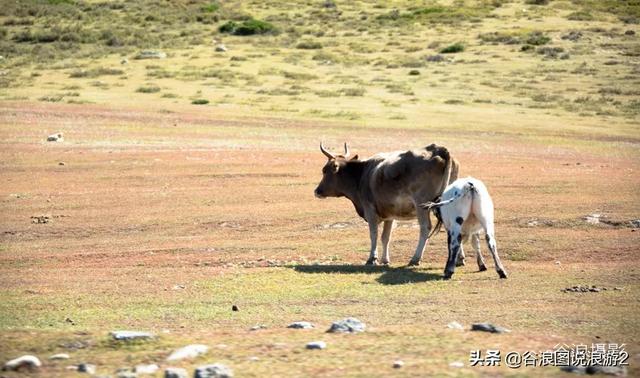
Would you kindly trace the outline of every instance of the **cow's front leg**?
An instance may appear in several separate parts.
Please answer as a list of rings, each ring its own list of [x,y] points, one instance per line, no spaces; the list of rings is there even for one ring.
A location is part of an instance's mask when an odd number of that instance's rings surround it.
[[[382,264],[386,265],[390,264],[389,245],[390,240],[393,228],[395,221],[393,220],[386,220],[384,222],[382,234],[381,238],[382,244],[383,249]]]
[[[422,258],[425,247],[428,241],[428,237],[431,229],[431,222],[429,216],[429,212],[417,206],[417,216],[420,227],[420,232],[418,244],[415,253],[413,257],[410,261],[408,265],[411,266],[418,266]]]
[[[371,247],[369,259],[367,260],[366,265],[377,265],[377,249],[378,227],[378,221],[371,219],[368,220],[370,236],[371,243]]]

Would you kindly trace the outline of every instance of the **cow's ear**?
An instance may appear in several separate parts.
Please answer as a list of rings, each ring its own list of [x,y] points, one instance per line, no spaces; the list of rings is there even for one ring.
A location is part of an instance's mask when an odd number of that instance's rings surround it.
[[[359,156],[357,154],[353,156],[350,160],[357,160]]]

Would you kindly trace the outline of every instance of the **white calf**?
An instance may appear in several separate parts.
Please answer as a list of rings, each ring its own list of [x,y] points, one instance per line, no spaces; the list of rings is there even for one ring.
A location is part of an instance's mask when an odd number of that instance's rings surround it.
[[[477,261],[480,271],[487,270],[480,252],[480,244],[479,235],[483,230],[486,235],[486,242],[494,260],[496,269],[500,278],[507,278],[507,274],[498,256],[494,231],[494,209],[492,200],[485,186],[481,181],[474,178],[470,177],[456,180],[448,186],[443,193],[440,202],[423,204],[422,207],[435,210],[448,232],[448,245],[449,255],[444,274],[444,279],[449,279],[453,274],[456,265],[464,265],[464,254],[461,243],[468,240],[471,236],[473,247],[476,253]]]

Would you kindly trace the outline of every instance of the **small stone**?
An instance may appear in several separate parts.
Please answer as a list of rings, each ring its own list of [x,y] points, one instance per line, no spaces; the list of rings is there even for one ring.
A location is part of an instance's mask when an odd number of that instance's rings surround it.
[[[65,360],[70,358],[70,356],[68,354],[64,353],[58,353],[60,354],[56,354],[49,357],[49,360]]]
[[[60,166],[64,166],[65,164],[65,162],[59,162],[58,165]]]
[[[595,288],[590,288],[589,291],[592,292],[600,292],[600,290],[601,289],[597,288],[593,287]]]
[[[95,374],[96,370],[96,366],[92,364],[83,363],[78,365],[77,366],[77,371],[80,372],[87,373],[91,375]]]
[[[57,133],[48,136],[47,139],[48,142],[62,142],[64,141],[63,134],[61,133]]]
[[[309,350],[318,349],[325,349],[327,346],[326,342],[322,341],[314,341],[306,344],[306,349],[311,349]]]
[[[463,330],[464,328],[461,324],[456,321],[453,321],[447,324],[447,328],[459,330]]]
[[[305,321],[298,321],[288,325],[287,328],[300,329],[310,329],[314,328],[314,325],[312,323]]]
[[[332,324],[330,328],[327,332],[333,333],[336,332],[348,333],[363,332],[365,331],[366,325],[358,319],[354,318],[347,318],[340,321],[337,321]]]
[[[260,360],[260,358],[256,356],[251,356],[250,358],[249,356],[249,361],[255,362]]]
[[[265,325],[256,325],[252,327],[249,329],[252,331],[260,330],[261,329],[265,329],[268,327]]]
[[[592,224],[600,224],[601,214],[598,214],[594,213],[586,216],[583,218],[587,223]]]
[[[146,340],[151,339],[155,337],[152,333],[136,331],[113,331],[110,334],[114,340],[121,341]]]
[[[404,365],[404,361],[400,360],[397,360],[393,362],[393,368],[398,369],[403,367]]]
[[[116,377],[119,378],[137,378],[137,374],[129,368],[121,368],[116,371]]]
[[[167,361],[176,361],[189,358],[194,358],[208,352],[209,348],[208,346],[200,344],[193,344],[177,349],[167,357]]]
[[[136,366],[134,370],[136,374],[154,374],[159,370],[159,366],[155,364],[141,364]]]
[[[232,311],[236,312],[240,310],[239,309],[237,305],[232,305]]]
[[[464,367],[464,363],[459,361],[454,361],[449,364],[450,367],[456,368],[460,368]]]
[[[188,374],[186,369],[180,368],[169,367],[165,369],[164,374],[164,378],[188,378]]]
[[[42,365],[40,361],[36,356],[30,355],[25,355],[9,361],[4,364],[3,370],[16,371],[22,369],[26,369],[33,370],[38,368]]]
[[[614,290],[619,291],[624,289],[621,287],[614,287]]]
[[[471,330],[474,331],[480,331],[494,333],[504,333],[509,332],[511,331],[502,327],[496,326],[489,323],[473,323],[472,326]]]
[[[201,366],[197,368],[194,373],[194,378],[229,378],[233,377],[233,373],[231,369],[224,365],[217,363],[216,364]]]
[[[120,63],[121,65],[125,65],[129,63],[129,60],[127,58],[123,58],[125,59],[122,59]]]
[[[227,50],[226,46],[223,44],[218,44],[217,46],[216,44],[215,51],[218,52],[226,52]]]

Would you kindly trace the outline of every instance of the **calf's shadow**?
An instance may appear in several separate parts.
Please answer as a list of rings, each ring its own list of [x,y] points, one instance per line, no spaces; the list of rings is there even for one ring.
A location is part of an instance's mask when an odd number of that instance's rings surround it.
[[[384,285],[397,285],[424,282],[442,280],[443,276],[439,274],[421,271],[405,267],[400,267],[396,268],[384,266],[348,265],[297,265],[292,268],[297,272],[304,273],[353,274],[382,274],[375,280]]]

